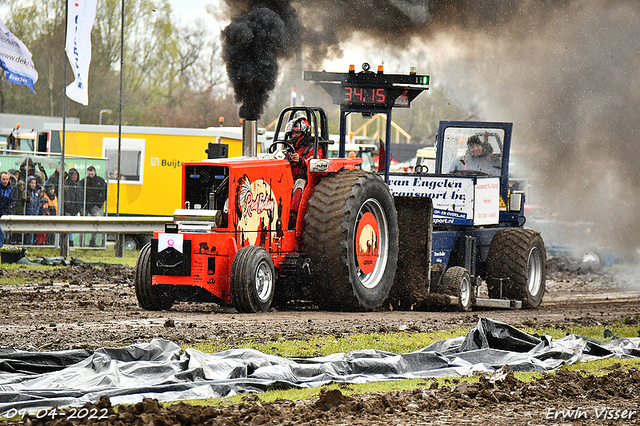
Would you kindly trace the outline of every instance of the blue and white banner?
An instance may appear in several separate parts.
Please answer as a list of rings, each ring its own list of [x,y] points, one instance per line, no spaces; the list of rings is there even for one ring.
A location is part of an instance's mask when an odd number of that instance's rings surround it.
[[[69,0],[68,11],[68,21],[66,43],[66,52],[72,68],[76,80],[66,88],[66,93],[69,98],[84,105],[88,105],[88,76],[91,58],[91,31],[96,16],[97,0]]]
[[[33,85],[38,79],[38,74],[33,63],[31,54],[25,45],[8,30],[4,23],[0,19],[0,65],[4,70],[7,81],[17,84],[28,86],[34,94],[35,92]]]

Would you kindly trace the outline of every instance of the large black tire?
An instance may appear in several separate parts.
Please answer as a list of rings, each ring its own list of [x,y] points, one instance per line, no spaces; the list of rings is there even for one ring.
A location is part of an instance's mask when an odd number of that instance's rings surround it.
[[[458,297],[458,303],[457,308],[461,311],[470,311],[476,302],[476,294],[468,271],[464,267],[455,266],[447,269],[442,279],[440,287],[442,293],[448,295]]]
[[[500,279],[503,279],[502,298],[521,300],[525,308],[537,308],[541,303],[545,292],[546,270],[546,252],[543,240],[539,233],[530,229],[516,228],[498,230],[492,240],[487,259],[487,282],[489,298],[500,298]]]
[[[234,258],[232,265],[230,279],[230,286],[232,302],[237,311],[243,313],[254,313],[267,311],[271,305],[274,295],[275,281],[274,266],[268,251],[260,246],[247,246],[240,248]]]
[[[397,215],[393,199],[386,184],[378,175],[359,170],[344,170],[324,177],[316,186],[308,205],[303,236],[304,246],[313,263],[312,276],[315,300],[322,309],[348,311],[371,310],[380,306],[387,297],[392,286],[397,264],[398,252],[398,234]]]
[[[138,257],[135,268],[135,276],[134,281],[137,299],[139,304],[143,309],[152,311],[167,310],[171,308],[175,302],[175,297],[170,289],[165,286],[152,285],[151,268],[151,244],[146,244],[141,250]]]

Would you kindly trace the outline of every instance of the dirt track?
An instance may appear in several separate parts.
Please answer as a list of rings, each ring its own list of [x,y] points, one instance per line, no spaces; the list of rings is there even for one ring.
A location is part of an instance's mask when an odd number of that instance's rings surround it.
[[[187,344],[221,339],[232,345],[256,336],[265,340],[304,337],[314,334],[343,336],[355,333],[398,331],[425,332],[460,326],[473,327],[481,315],[517,326],[556,327],[605,324],[621,321],[634,325],[640,324],[640,286],[635,270],[618,277],[606,271],[595,274],[550,270],[547,282],[547,293],[541,307],[533,311],[420,312],[386,310],[369,313],[340,313],[322,312],[303,306],[297,311],[271,311],[261,315],[238,314],[231,308],[208,304],[181,303],[164,312],[147,312],[138,307],[133,286],[133,268],[108,265],[101,268],[75,266],[46,272],[30,270],[0,270],[2,276],[21,274],[28,284],[0,286],[1,310],[5,320],[0,327],[0,345],[26,350],[56,350],[82,347],[121,346],[160,337]],[[532,398],[508,399],[460,396],[460,402],[442,394],[453,390],[423,391],[416,393],[358,396],[332,405],[327,411],[311,408],[314,402],[269,404],[249,401],[247,405],[218,409],[210,424],[289,424],[333,424],[376,424],[378,419],[380,424],[454,424],[460,422],[504,424],[522,423],[537,424],[554,424],[542,415],[547,406],[568,409],[574,406],[591,407],[589,419],[596,418],[593,409],[604,401],[612,408],[639,408],[635,402],[631,405],[623,396],[612,396],[602,399],[587,397],[588,385],[583,398],[577,389],[574,396],[564,394]],[[291,421],[296,415],[299,421]]]
[[[566,327],[574,325],[593,325],[624,321],[633,324],[640,322],[640,288],[631,272],[624,276],[614,276],[607,272],[596,274],[550,272],[547,281],[547,291],[541,308],[531,311],[508,310],[476,311],[470,313],[446,312],[381,311],[369,313],[337,313],[320,311],[304,306],[295,311],[271,311],[264,314],[237,314],[233,308],[210,304],[178,303],[169,311],[155,312],[143,311],[137,304],[133,283],[133,268],[107,265],[103,268],[76,266],[44,272],[26,269],[0,270],[3,276],[21,274],[29,284],[0,286],[1,309],[5,322],[0,327],[0,345],[26,350],[57,350],[81,347],[120,346],[161,337],[180,343],[192,344],[221,338],[232,344],[257,335],[266,340],[281,338],[287,339],[317,334],[342,336],[357,333],[403,331],[427,332],[450,327],[473,327],[481,315],[517,326],[543,326]]]

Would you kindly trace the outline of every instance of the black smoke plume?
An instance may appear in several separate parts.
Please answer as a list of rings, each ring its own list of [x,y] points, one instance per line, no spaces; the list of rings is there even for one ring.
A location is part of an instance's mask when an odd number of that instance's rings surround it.
[[[278,72],[278,60],[292,54],[295,39],[299,41],[300,27],[295,11],[286,1],[256,1],[254,2],[241,2],[248,7],[233,17],[231,23],[222,32],[223,59],[227,66],[227,74],[233,86],[236,101],[241,104],[239,117],[254,120],[259,119],[270,92],[274,89]]]
[[[468,28],[501,23],[521,11],[521,4],[530,2],[526,0],[514,0],[507,2],[500,0],[313,0],[294,3],[296,10],[289,0],[225,0],[225,16],[232,17],[232,21],[222,32],[223,59],[227,66],[227,74],[233,86],[236,100],[241,105],[240,114],[241,118],[256,119],[261,115],[270,92],[274,89],[278,73],[278,60],[293,56],[297,52],[304,52],[306,63],[316,67],[325,61],[342,55],[341,43],[348,41],[354,34],[360,34],[366,38],[378,40],[387,45],[404,46],[417,34],[426,35],[436,30],[453,24]],[[542,4],[563,3],[559,0],[531,0]]]

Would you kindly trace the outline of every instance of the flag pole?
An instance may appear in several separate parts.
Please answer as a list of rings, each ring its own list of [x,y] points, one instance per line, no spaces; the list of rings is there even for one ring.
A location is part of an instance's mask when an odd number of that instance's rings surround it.
[[[58,181],[58,216],[64,216],[64,187],[65,165],[66,131],[66,103],[67,71],[66,42],[68,22],[68,0],[65,0],[65,48],[63,51],[64,62],[63,85],[63,106],[62,129],[62,139]],[[68,234],[64,233],[63,234],[59,234],[60,254],[65,259],[69,257],[69,245]]]
[[[123,79],[124,57],[124,31],[125,9],[125,0],[121,0],[121,23],[120,70],[119,106],[118,140],[117,165],[117,187],[116,210],[116,216],[119,216],[120,201],[121,161],[122,124],[123,94]],[[117,237],[115,249],[115,257],[124,257],[124,234],[118,234]]]

